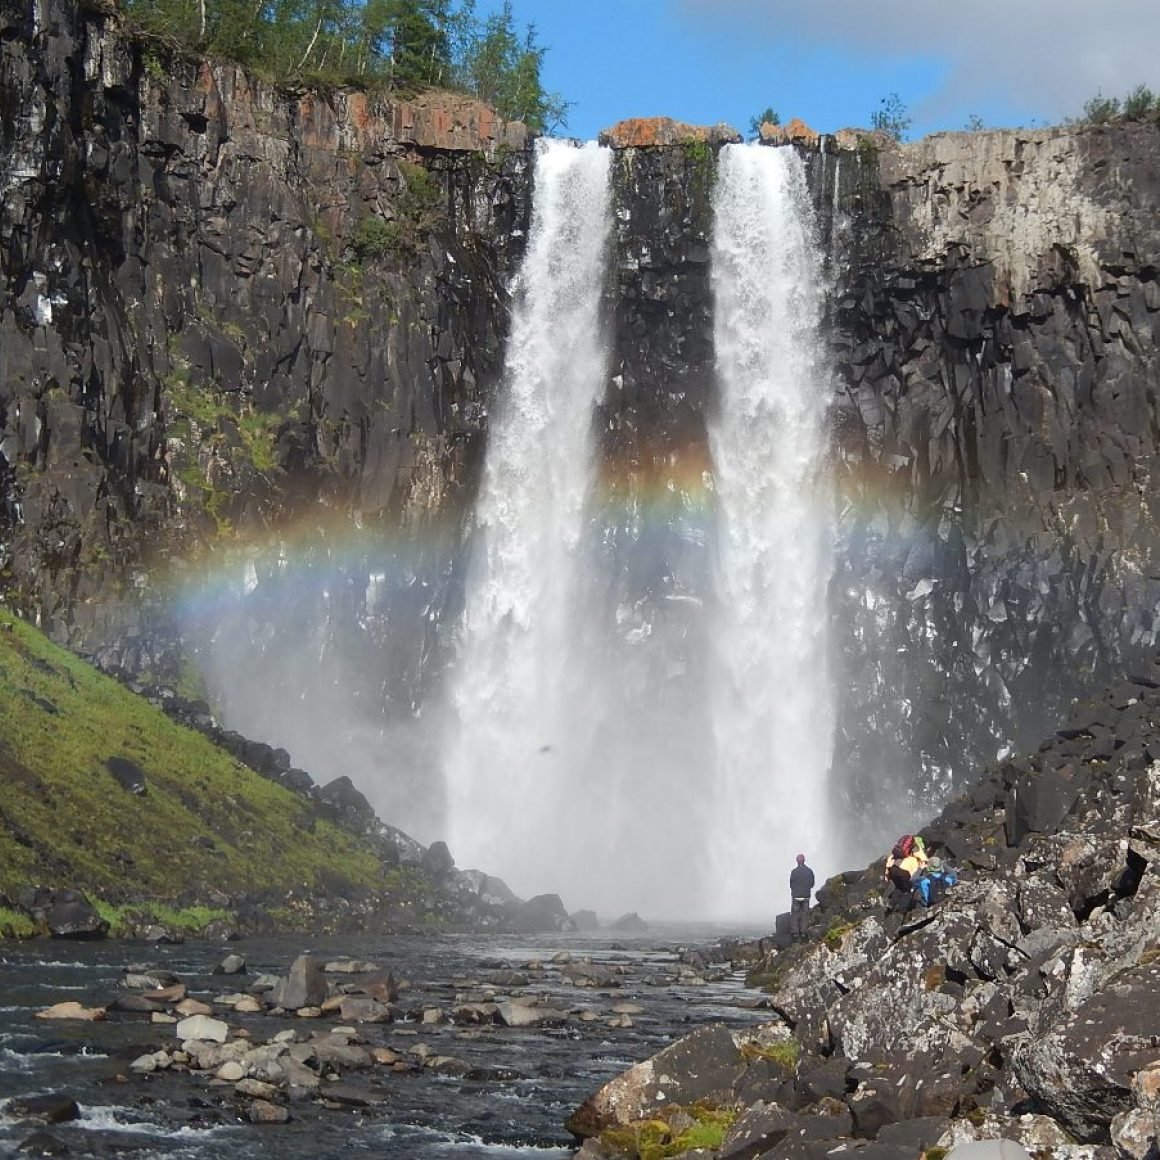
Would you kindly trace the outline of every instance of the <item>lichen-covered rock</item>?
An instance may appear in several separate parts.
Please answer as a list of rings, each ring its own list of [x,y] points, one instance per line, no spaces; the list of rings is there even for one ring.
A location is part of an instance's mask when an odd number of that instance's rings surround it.
[[[597,1135],[607,1127],[626,1124],[649,1117],[662,1108],[673,1104],[688,1105],[701,1100],[724,1103],[729,1101],[732,1085],[744,1069],[744,1060],[732,1035],[723,1024],[711,1024],[696,1031],[663,1050],[651,1059],[636,1065],[608,1083],[581,1105],[569,1118],[566,1125],[569,1131],[581,1138]]]
[[[1160,1035],[1160,1010],[1154,1000],[1160,980],[1160,961],[1120,973],[1115,982],[1081,1003],[1056,1026],[1020,1043],[1014,1053],[1011,1066],[1023,1087],[1080,1140],[1097,1143],[1106,1138],[1113,1119],[1133,1108],[1132,1079],[1134,1073],[1155,1063]]]

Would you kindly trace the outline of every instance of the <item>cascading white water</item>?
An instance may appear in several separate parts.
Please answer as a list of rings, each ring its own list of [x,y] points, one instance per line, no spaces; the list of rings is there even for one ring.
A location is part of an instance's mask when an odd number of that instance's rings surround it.
[[[476,540],[468,573],[464,633],[451,693],[459,722],[445,758],[449,845],[460,867],[477,866],[503,877],[518,892],[529,894],[557,888],[562,832],[576,825],[572,744],[579,723],[568,696],[576,681],[577,595],[580,571],[576,559],[593,472],[592,415],[608,373],[600,329],[600,308],[609,232],[609,151],[592,143],[582,147],[547,140],[536,155],[533,219],[509,340],[502,398],[490,426],[486,464],[476,515]]]
[[[718,915],[757,916],[788,905],[788,876],[796,852],[804,852],[819,876],[838,863],[841,851],[828,851],[827,780],[832,751],[833,713],[826,663],[827,589],[831,571],[831,503],[822,479],[828,390],[819,336],[821,271],[804,168],[794,149],[727,145],[719,156],[713,244],[714,329],[719,405],[710,435],[719,508],[713,634],[718,661],[712,695],[717,758],[716,803],[707,821],[714,859],[710,896]]]

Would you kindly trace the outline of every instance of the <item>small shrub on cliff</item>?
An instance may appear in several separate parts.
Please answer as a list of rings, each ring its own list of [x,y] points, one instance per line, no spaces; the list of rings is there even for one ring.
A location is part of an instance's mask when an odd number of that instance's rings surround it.
[[[754,116],[750,120],[750,140],[758,140],[761,136],[761,126],[766,123],[776,126],[781,124],[779,115],[771,106],[767,106],[764,110]]]
[[[356,225],[351,238],[351,246],[359,263],[379,260],[400,248],[400,229],[398,221],[390,221],[377,217],[368,217],[363,219]]]
[[[1095,124],[1104,124],[1120,120],[1137,120],[1160,113],[1160,95],[1156,94],[1146,85],[1140,83],[1122,99],[1104,96],[1101,91],[1085,102],[1080,123]]]
[[[1155,111],[1160,111],[1160,100],[1147,85],[1140,84],[1125,97],[1123,104],[1123,116],[1128,119],[1140,119]]]
[[[912,121],[905,104],[895,91],[882,98],[878,109],[871,114],[871,124],[873,129],[896,141],[902,142],[912,126]]]
[[[1120,113],[1120,103],[1118,98],[1103,96],[1101,92],[1084,103],[1084,113],[1083,120],[1092,124],[1099,124],[1108,122],[1117,118]]]

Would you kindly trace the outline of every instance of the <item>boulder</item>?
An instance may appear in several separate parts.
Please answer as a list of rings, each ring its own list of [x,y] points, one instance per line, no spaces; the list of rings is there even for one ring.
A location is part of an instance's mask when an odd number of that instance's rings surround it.
[[[197,1014],[187,1017],[176,1024],[175,1029],[176,1038],[181,1041],[196,1040],[214,1043],[224,1043],[229,1037],[229,1028],[225,1022],[206,1015]]]
[[[1029,1095],[1081,1141],[1097,1143],[1107,1139],[1113,1119],[1131,1110],[1137,1104],[1131,1086],[1134,1073],[1155,1063],[1160,1039],[1160,1008],[1154,1000],[1160,986],[1160,961],[1153,961],[1118,974],[1113,982],[1064,1015],[1058,1023],[1017,1044],[1011,1062],[1016,1077]]]
[[[144,770],[133,760],[122,756],[115,756],[108,757],[105,763],[106,767],[121,788],[130,793],[138,795],[146,794],[146,779]]]
[[[64,939],[101,939],[107,934],[109,926],[83,894],[69,890],[57,891],[52,904],[44,917],[52,937]]]
[[[267,1001],[274,1006],[292,1010],[319,1006],[328,996],[328,984],[316,959],[309,955],[302,955],[294,960],[287,975],[268,994]]]
[[[8,1101],[5,1108],[5,1116],[12,1118],[32,1120],[47,1124],[61,1123],[77,1119],[80,1113],[77,1101],[71,1097],[57,1094],[17,1096]]]
[[[215,967],[212,973],[230,975],[244,973],[246,969],[246,960],[242,955],[235,953],[227,954]]]
[[[726,1134],[717,1155],[718,1160],[754,1160],[768,1152],[791,1132],[801,1127],[799,1119],[780,1105],[759,1102],[748,1107],[733,1123]]]
[[[515,907],[511,914],[511,921],[517,930],[524,933],[534,933],[573,930],[573,924],[558,894],[545,894],[531,898]]]
[[[550,1025],[559,1026],[567,1022],[568,1018],[567,1012],[546,1006],[540,1006],[530,1003],[504,1002],[497,1005],[497,1014],[500,1021],[506,1026],[514,1028],[521,1028]]]
[[[365,796],[357,788],[348,776],[342,775],[329,782],[317,791],[317,797],[324,807],[341,825],[355,833],[366,833],[375,823],[377,819],[373,808]]]
[[[106,1019],[106,1007],[86,1007],[75,1001],[65,1001],[51,1006],[36,1013],[35,1018],[46,1020],[62,1020],[97,1021]]]
[[[399,990],[398,983],[391,972],[377,969],[370,971],[350,985],[353,991],[369,996],[382,1004],[391,1004],[398,998]]]
[[[605,1085],[581,1105],[567,1120],[566,1128],[579,1138],[595,1137],[607,1128],[649,1118],[665,1107],[675,1104],[686,1105],[702,1100],[724,1104],[730,1100],[734,1083],[744,1070],[745,1061],[731,1033],[723,1024],[709,1024],[664,1049],[652,1058],[630,1068]]]
[[[646,933],[649,929],[647,923],[635,912],[630,912],[620,916],[610,924],[610,929],[620,933]]]
[[[451,873],[455,868],[455,863],[446,842],[440,840],[433,843],[425,850],[420,861],[420,867],[428,876],[437,881],[441,880]]]
[[[341,997],[338,1008],[341,1019],[345,1022],[366,1023],[386,1023],[393,1021],[394,1015],[391,1007],[369,995],[352,995]]]

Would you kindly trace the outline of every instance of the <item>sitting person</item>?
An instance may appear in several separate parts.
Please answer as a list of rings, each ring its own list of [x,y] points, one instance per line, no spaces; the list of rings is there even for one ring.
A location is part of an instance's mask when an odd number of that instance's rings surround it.
[[[926,867],[928,862],[923,838],[904,834],[896,843],[886,861],[885,876],[900,892],[909,893]]]
[[[915,888],[924,906],[928,907],[942,900],[949,888],[957,884],[958,880],[956,872],[948,866],[944,866],[939,857],[931,857],[924,872],[917,880]]]

